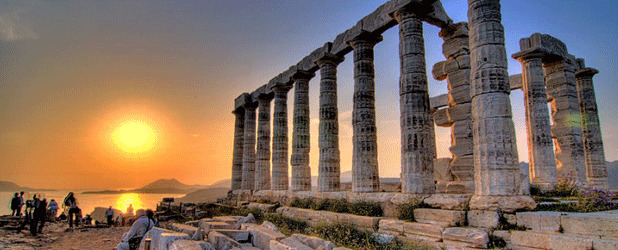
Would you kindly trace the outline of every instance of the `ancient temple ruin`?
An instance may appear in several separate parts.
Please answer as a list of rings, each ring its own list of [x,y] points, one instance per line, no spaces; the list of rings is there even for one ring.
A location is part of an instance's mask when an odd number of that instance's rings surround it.
[[[509,94],[512,90],[522,89],[524,93],[531,183],[548,190],[561,178],[572,180],[580,185],[608,189],[603,145],[592,78],[599,71],[585,66],[583,59],[578,59],[569,53],[565,44],[550,35],[534,34],[520,40],[521,51],[511,56],[522,64],[523,74],[509,77],[499,0],[469,0],[468,22],[453,23],[439,1],[405,0],[390,0],[353,26],[259,88],[236,97],[233,112],[236,116],[233,153],[232,188],[237,193],[257,194],[266,190],[284,195],[296,192],[311,192],[311,174],[309,161],[311,135],[319,138],[319,148],[310,152],[319,154],[317,193],[326,196],[341,193],[340,172],[339,129],[337,102],[337,68],[347,53],[353,53],[354,64],[352,193],[372,193],[380,191],[377,155],[374,66],[374,46],[382,40],[382,33],[393,27],[399,27],[400,59],[401,192],[406,195],[457,194],[471,194],[470,209],[499,208],[512,211],[535,205],[528,195],[528,188],[522,182]],[[435,79],[448,81],[448,95],[429,98],[422,22],[439,27],[445,61],[435,64],[431,73]],[[437,190],[434,178],[435,142],[434,126],[451,127],[452,157],[448,166],[453,179]],[[319,135],[309,134],[309,83],[318,70],[320,75],[319,98]],[[293,106],[293,121],[288,123],[288,92],[294,87]],[[293,125],[291,153],[288,150],[288,127]],[[271,118],[271,105],[275,109]]]

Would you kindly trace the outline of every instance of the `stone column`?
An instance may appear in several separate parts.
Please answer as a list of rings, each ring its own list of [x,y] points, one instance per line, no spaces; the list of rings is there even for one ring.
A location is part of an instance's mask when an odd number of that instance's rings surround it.
[[[543,65],[548,96],[551,101],[551,106],[553,125],[551,129],[555,144],[555,156],[557,164],[557,171],[558,177],[566,180],[573,181],[579,185],[584,186],[586,182],[586,171],[584,150],[583,146],[581,116],[580,116],[578,95],[573,64],[574,58],[565,58],[565,59],[552,62],[544,62]]]
[[[340,191],[340,162],[338,118],[337,83],[337,65],[345,59],[332,54],[328,54],[317,61],[320,71],[321,78],[320,85],[319,138],[319,155],[318,190],[324,192]]]
[[[273,98],[272,95],[260,95],[258,98],[259,105],[258,122],[258,126],[256,162],[255,185],[255,190],[267,190],[271,189],[271,173],[270,169],[271,165],[270,160],[271,155],[270,148],[270,104]]]
[[[582,131],[586,164],[587,181],[589,186],[605,190],[609,190],[609,185],[608,181],[607,168],[605,160],[604,149],[602,137],[594,87],[592,77],[599,72],[595,69],[582,67],[583,68],[575,72],[576,76],[576,84],[579,98],[580,110],[582,117]],[[581,64],[583,65],[583,60]]]
[[[287,94],[291,87],[291,86],[283,84],[272,86],[274,94],[273,132],[272,157],[272,184],[271,186],[272,190],[288,190],[289,185],[288,178],[288,137]]]
[[[510,89],[507,68],[507,60],[504,42],[504,31],[501,21],[500,0],[468,0],[469,6],[468,14],[470,33],[470,56],[471,70],[470,75],[473,130],[475,183],[475,196],[471,201],[470,208],[481,209],[487,209],[495,206],[501,208],[504,204],[499,204],[493,196],[508,196],[519,195],[523,192],[520,188],[522,176],[519,169],[515,133],[509,97]]]
[[[374,52],[373,48],[383,37],[371,34],[364,31],[349,42],[354,51],[354,76],[355,82],[353,98],[353,147],[352,186],[353,192],[376,192],[380,190],[377,150],[376,122],[375,113],[375,91]]]
[[[409,193],[426,194],[435,192],[433,168],[432,131],[432,122],[430,110],[427,78],[426,71],[422,22],[408,7],[395,12],[394,16],[399,24],[400,48],[400,100],[401,152],[401,184],[403,193]]]
[[[244,109],[239,108],[231,112],[236,116],[235,123],[234,143],[233,154],[232,181],[231,188],[233,190],[238,190],[242,188],[243,159],[243,151],[244,125]]]
[[[256,115],[257,103],[246,103],[244,107],[245,109],[245,125],[244,129],[243,162],[242,180],[241,187],[244,190],[254,190],[255,178],[255,165],[256,131]]]
[[[529,165],[529,172],[531,184],[536,185],[545,190],[552,190],[556,182],[557,177],[556,168],[556,163],[553,148],[553,141],[551,134],[549,112],[547,106],[547,97],[542,64],[542,58],[545,54],[537,50],[526,50],[513,55],[514,58],[521,62],[522,66],[522,83],[524,95],[525,114],[526,118]]]
[[[474,193],[474,154],[471,109],[470,80],[469,30],[466,22],[460,22],[443,28],[438,35],[443,38],[442,52],[447,60],[435,64],[433,68],[433,75],[436,80],[447,80],[448,90],[448,108],[442,109],[439,113],[447,116],[437,125],[451,128],[451,146],[449,147],[452,157],[449,163],[449,169],[453,176],[453,180],[447,181],[444,186],[444,192],[449,193]]]
[[[310,122],[309,99],[309,81],[316,74],[309,72],[300,72],[300,71],[291,76],[295,83],[295,97],[293,123],[292,154],[291,158],[292,172],[292,182],[291,191],[311,191],[311,170],[309,164],[310,140]]]

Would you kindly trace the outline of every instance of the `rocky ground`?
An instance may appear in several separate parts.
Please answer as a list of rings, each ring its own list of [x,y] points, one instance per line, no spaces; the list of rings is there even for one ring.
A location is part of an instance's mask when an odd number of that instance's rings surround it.
[[[29,232],[28,227],[19,234],[16,230],[17,224],[12,222],[5,225],[0,228],[0,249],[112,249],[120,242],[123,233],[129,230],[129,227],[95,228],[81,228],[70,230],[66,223],[46,223],[43,233],[36,236],[31,236]]]

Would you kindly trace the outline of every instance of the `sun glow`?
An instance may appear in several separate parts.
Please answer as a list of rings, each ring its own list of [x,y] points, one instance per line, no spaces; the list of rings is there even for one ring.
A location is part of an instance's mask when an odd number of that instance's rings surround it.
[[[139,209],[143,209],[144,205],[141,199],[140,198],[139,194],[135,193],[123,193],[115,202],[114,206],[113,207],[120,210],[124,212],[126,212],[129,205],[133,205],[132,206],[135,212]]]
[[[144,153],[150,150],[154,147],[157,140],[157,135],[155,130],[148,124],[140,120],[130,120],[124,122],[114,129],[111,135],[112,142],[123,151],[133,154]]]

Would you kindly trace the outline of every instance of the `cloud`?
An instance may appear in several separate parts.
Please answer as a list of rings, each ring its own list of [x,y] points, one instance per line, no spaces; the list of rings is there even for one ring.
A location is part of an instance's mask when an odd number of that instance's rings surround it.
[[[32,24],[27,20],[21,17],[18,11],[14,11],[12,12],[0,15],[0,38],[5,41],[16,41],[30,39],[37,39],[38,37],[32,28]]]

